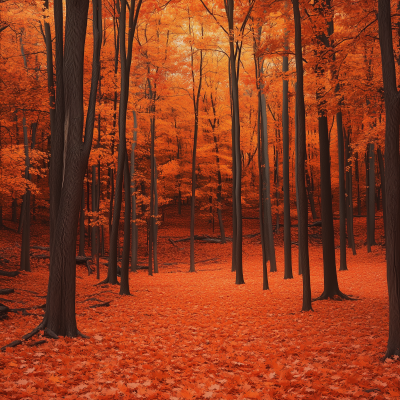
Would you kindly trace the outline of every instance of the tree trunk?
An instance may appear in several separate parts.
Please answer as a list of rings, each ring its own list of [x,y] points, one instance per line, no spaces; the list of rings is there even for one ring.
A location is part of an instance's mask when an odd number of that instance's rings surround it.
[[[353,225],[353,195],[352,172],[352,164],[350,161],[351,154],[350,139],[350,131],[347,135],[346,144],[346,162],[347,170],[346,174],[347,178],[346,180],[347,194],[347,220],[348,242],[348,247],[352,249],[353,255],[356,255],[354,234]]]
[[[84,186],[83,184],[82,191],[81,201],[80,216],[80,221],[79,225],[80,225],[79,246],[79,256],[84,257],[85,257],[85,214],[84,209],[85,203]]]
[[[301,19],[299,7],[299,0],[293,0],[293,5],[295,29],[295,51],[297,82],[296,99],[297,119],[298,128],[297,135],[297,152],[296,156],[297,172],[296,182],[298,197],[298,218],[299,268],[302,272],[303,278],[303,300],[302,311],[312,311],[311,296],[308,244],[308,216],[307,197],[305,183],[306,136],[305,114],[304,95],[302,49],[301,26]]]
[[[30,200],[31,194],[29,188],[24,195],[23,205],[22,210],[20,221],[22,224],[22,238],[21,249],[20,270],[31,272],[30,263]],[[23,116],[23,131],[24,137],[25,159],[25,163],[26,167],[25,172],[25,179],[30,180],[30,175],[29,171],[30,167],[29,150],[28,139],[28,135],[26,123],[25,114]],[[34,131],[36,131],[37,123],[32,124],[32,134],[34,137]]]
[[[66,22],[65,33],[64,70],[57,68],[57,77],[56,119],[61,124],[57,125],[66,129],[56,129],[52,142],[52,151],[58,149],[53,147],[54,142],[61,144],[62,153],[52,152],[52,165],[50,187],[52,212],[51,216],[52,226],[50,242],[50,270],[45,317],[39,327],[59,335],[74,337],[78,335],[75,312],[76,245],[76,237],[83,181],[92,144],[97,86],[100,68],[99,64],[101,41],[101,2],[93,0],[93,29],[94,41],[92,71],[92,79],[86,121],[84,142],[82,137],[84,120],[83,109],[83,80],[84,50],[89,0],[66,0]],[[56,63],[59,64],[62,53],[62,12],[63,6],[61,0],[55,0],[56,46],[57,50]],[[57,110],[57,105],[65,104],[65,114],[63,108]],[[62,71],[63,79],[58,75]],[[59,206],[55,208],[58,199]]]
[[[347,270],[346,253],[346,207],[345,184],[344,154],[343,126],[342,121],[342,114],[340,110],[336,116],[337,124],[338,146],[339,177],[339,197],[340,219],[340,271]]]
[[[386,197],[385,192],[386,194],[385,185],[385,181],[384,162],[382,152],[380,147],[378,147],[377,152],[380,171],[382,190],[382,207],[383,211],[384,231],[384,235],[386,239]]]
[[[130,184],[131,180],[129,170],[128,155],[125,146],[124,177],[124,187],[125,193],[124,198],[125,202],[124,225],[124,238],[122,259],[121,266],[121,274],[120,295],[130,295],[129,284],[129,255],[131,243],[130,242],[130,218],[131,212],[130,208],[131,204]]]
[[[259,105],[258,116],[257,134],[258,146],[258,159],[259,181],[259,214],[260,228],[262,251],[262,255],[263,261],[262,265],[263,277],[263,290],[269,290],[268,278],[267,265],[268,256],[267,255],[267,246],[268,246],[265,235],[265,228],[263,214],[263,191],[264,186],[262,166],[262,162],[263,156],[262,157],[261,138],[262,133],[261,112],[261,108]]]
[[[369,202],[370,204],[369,187],[369,174],[370,170],[369,165],[369,149],[370,143],[369,145],[368,143],[367,148],[365,155],[365,160],[366,174],[365,178],[366,198],[366,225],[367,241],[366,239],[367,245],[367,253],[371,252],[371,246],[370,235],[371,229],[370,227],[371,223],[370,216],[371,216],[369,211],[370,209]]]
[[[131,226],[132,233],[131,254],[131,271],[134,272],[137,270],[137,262],[138,240],[138,229],[136,221],[136,197],[135,190],[136,192],[135,169],[135,149],[137,141],[137,122],[136,113],[137,112],[133,111],[134,122],[134,126],[133,139],[131,153],[131,186],[130,190],[132,205],[132,221]]]
[[[289,98],[288,100],[289,83],[285,78],[283,81],[282,110],[282,125],[283,147],[283,209],[284,207],[283,216],[283,232],[284,236],[283,240],[284,244],[285,270],[284,279],[293,279],[292,260],[292,242],[290,216],[290,201],[289,178]],[[289,72],[289,61],[288,57],[283,57],[283,72]]]
[[[157,223],[158,219],[158,199],[157,182],[158,176],[156,159],[154,156],[154,217],[155,215],[154,222],[153,242],[154,254],[154,273],[158,273],[159,272],[158,268],[157,245],[158,227]]]
[[[270,272],[277,272],[274,243],[271,208],[270,180],[269,167],[268,142],[268,129],[267,125],[266,104],[265,95],[262,93],[259,94],[260,98],[261,116],[263,136],[262,139],[263,159],[265,167],[264,168],[264,180],[265,184],[264,191],[265,195],[264,200],[264,216],[266,223],[266,229],[268,241],[267,242],[268,248],[268,252],[270,264]]]
[[[385,358],[400,354],[400,294],[399,290],[400,284],[400,208],[399,204],[400,192],[400,181],[399,158],[400,95],[397,89],[392,30],[390,0],[378,0],[378,10],[379,38],[381,51],[382,69],[386,115],[385,152],[385,186],[386,208],[386,242],[387,276],[389,299],[389,338]]]
[[[369,148],[369,152],[368,156],[369,160],[368,165],[369,163],[369,171],[368,178],[369,180],[368,185],[369,191],[368,189],[369,203],[368,214],[370,223],[369,224],[369,230],[368,235],[370,246],[376,245],[375,238],[375,153],[374,149],[375,149],[374,143],[370,143]]]
[[[361,214],[361,206],[360,187],[359,166],[358,161],[358,154],[356,151],[355,156],[355,174],[357,186],[357,215],[360,216]]]

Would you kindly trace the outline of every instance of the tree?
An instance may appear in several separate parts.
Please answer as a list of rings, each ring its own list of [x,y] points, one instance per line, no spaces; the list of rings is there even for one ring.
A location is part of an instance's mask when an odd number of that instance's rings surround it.
[[[391,17],[391,0],[378,0],[378,7],[379,43],[380,43],[386,116],[385,149],[385,185],[386,207],[386,245],[387,275],[389,299],[389,338],[385,358],[400,354],[400,294],[398,289],[400,285],[400,208],[399,204],[400,192],[400,177],[399,160],[400,94],[397,88]]]
[[[52,228],[51,233],[50,271],[45,316],[39,327],[52,336],[59,335],[73,337],[81,335],[77,328],[75,310],[76,247],[75,243],[83,181],[92,144],[97,87],[100,69],[99,65],[102,25],[101,1],[92,0],[93,12],[93,33],[94,41],[91,88],[85,130],[83,128],[84,118],[83,103],[83,64],[89,0],[66,0],[65,48],[63,50],[63,0],[54,0],[54,13],[56,33],[56,55],[57,77],[56,104],[56,127],[52,135],[52,147],[50,192],[52,196],[51,209]],[[83,131],[85,134],[83,142]]]
[[[305,182],[306,137],[305,114],[304,95],[303,72],[302,41],[301,34],[301,20],[299,4],[299,0],[293,0],[293,7],[295,26],[295,52],[297,81],[296,102],[298,113],[297,117],[298,129],[298,147],[296,163],[298,172],[297,175],[297,182],[299,205],[299,222],[298,226],[299,248],[299,265],[300,263],[303,279],[303,302],[302,311],[308,311],[312,310],[311,299],[311,291],[309,265],[308,238],[308,213],[307,198]]]

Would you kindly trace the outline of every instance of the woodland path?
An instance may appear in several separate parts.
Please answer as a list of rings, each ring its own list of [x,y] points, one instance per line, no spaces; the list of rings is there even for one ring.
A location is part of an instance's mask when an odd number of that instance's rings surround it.
[[[121,398],[166,399],[298,399],[394,399],[400,397],[400,364],[389,361],[381,362],[387,343],[388,305],[385,261],[381,246],[375,246],[368,256],[365,247],[359,248],[357,257],[348,256],[348,271],[337,272],[342,291],[361,299],[357,301],[320,301],[313,304],[314,312],[301,314],[302,294],[301,277],[295,273],[293,280],[283,281],[283,247],[276,248],[279,272],[269,275],[270,291],[262,292],[261,249],[256,237],[245,241],[244,271],[246,285],[236,286],[230,268],[230,244],[197,244],[198,260],[220,256],[221,262],[197,264],[198,273],[188,274],[189,263],[160,267],[160,274],[149,277],[146,270],[130,275],[131,296],[118,296],[119,288],[110,285],[94,286],[97,281],[94,274],[88,277],[86,267],[77,268],[77,327],[91,339],[48,339],[37,347],[28,345],[46,338],[36,336],[19,346],[1,353],[0,366],[3,378],[0,383],[0,397],[14,399],[117,399]],[[14,287],[16,292],[2,297],[1,302],[12,308],[39,306],[44,303],[48,276],[46,260],[36,260],[32,273],[22,273],[14,278],[1,278],[1,288]],[[0,321],[0,346],[20,338],[38,324],[43,309],[29,311],[38,316],[10,313],[10,319]],[[319,245],[310,248],[312,297],[318,296],[323,290],[322,255]],[[182,243],[183,250],[178,250],[161,238],[160,264],[173,260],[175,251],[187,257],[187,243]],[[90,306],[111,300],[110,307],[89,308]],[[297,248],[293,248],[294,271],[297,267]],[[103,265],[100,277],[105,276],[107,268]],[[6,234],[2,231],[1,239],[4,244]],[[160,228],[160,237],[167,232]]]

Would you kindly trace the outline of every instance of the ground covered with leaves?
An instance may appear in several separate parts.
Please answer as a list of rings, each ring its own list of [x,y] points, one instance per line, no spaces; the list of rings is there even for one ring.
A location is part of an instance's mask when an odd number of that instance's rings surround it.
[[[159,251],[160,273],[150,277],[145,270],[130,274],[131,296],[118,296],[119,287],[110,285],[94,286],[97,282],[95,275],[88,276],[85,266],[77,265],[77,327],[90,338],[62,338],[55,340],[37,335],[14,348],[8,348],[0,354],[0,398],[12,399],[201,399],[395,399],[400,397],[400,363],[396,360],[382,361],[387,342],[388,320],[388,301],[384,253],[381,246],[375,246],[369,255],[364,247],[359,246],[357,256],[348,255],[348,271],[338,272],[340,290],[359,299],[355,301],[320,301],[313,303],[314,312],[302,313],[302,280],[296,271],[292,280],[283,280],[283,249],[278,240],[277,253],[278,272],[269,274],[270,291],[262,291],[261,247],[257,236],[244,239],[244,275],[246,284],[237,286],[230,265],[231,244],[196,243],[197,273],[188,273],[189,242],[172,245],[169,239],[183,237],[188,233],[173,229],[167,223],[160,227]],[[0,302],[17,311],[9,313],[9,318],[0,322],[0,347],[22,337],[38,325],[43,315],[48,275],[48,260],[32,258],[32,273],[23,273],[13,278],[0,277],[0,288],[14,288],[16,292],[1,296]],[[322,247],[317,243],[310,248],[312,293],[315,298],[323,292]],[[0,231],[2,257],[12,260],[1,269],[17,269],[17,234]],[[256,221],[248,221],[247,233],[256,231]],[[297,249],[293,247],[293,269],[297,270]],[[33,243],[41,244],[39,234],[33,234]],[[106,267],[103,263],[100,278],[106,277]],[[91,307],[108,302],[109,306]],[[10,255],[15,252],[15,263]]]

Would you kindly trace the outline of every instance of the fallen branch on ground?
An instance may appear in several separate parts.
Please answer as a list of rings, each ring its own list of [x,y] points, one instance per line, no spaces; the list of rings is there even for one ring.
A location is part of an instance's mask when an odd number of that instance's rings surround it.
[[[3,295],[14,293],[14,289],[0,289],[0,294]]]
[[[6,271],[0,270],[0,276],[14,277],[18,275],[19,275],[20,271]]]

